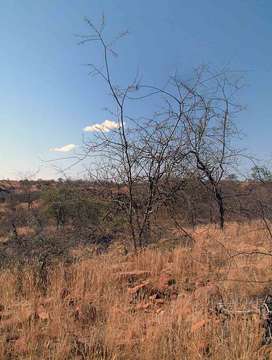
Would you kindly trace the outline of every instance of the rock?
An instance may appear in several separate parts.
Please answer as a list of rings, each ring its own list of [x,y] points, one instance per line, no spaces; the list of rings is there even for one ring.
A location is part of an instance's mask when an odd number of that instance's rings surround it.
[[[160,281],[153,283],[148,280],[140,284],[128,289],[128,291],[133,301],[138,300],[148,298],[153,301],[160,299],[164,299],[173,300],[177,298],[178,294],[177,289],[173,286],[167,284],[173,284],[172,278],[168,277],[160,277]]]
[[[160,316],[164,316],[162,315],[166,312],[161,308],[158,308],[156,311],[156,314]]]
[[[156,293],[154,294],[150,296],[149,295],[149,300],[150,300],[154,303],[158,304],[161,303],[165,303],[165,300],[161,298],[160,294]]]
[[[165,303],[166,302],[162,299],[155,299],[155,304],[158,305],[164,305]]]
[[[122,281],[126,281],[129,283],[135,283],[136,281],[143,280],[150,276],[152,274],[148,271],[136,270],[135,271],[121,272],[117,273],[116,276],[117,280]]]
[[[128,292],[132,299],[133,300],[138,300],[146,298],[154,294],[153,288],[150,282],[148,281],[145,282],[138,285],[128,289]]]
[[[138,310],[142,310],[146,311],[150,308],[152,307],[152,303],[150,302],[148,303],[140,303],[135,306],[135,309]]]
[[[172,276],[166,273],[162,273],[159,278],[158,281],[157,285],[158,289],[163,290],[164,290],[171,286],[176,284],[176,283],[175,279],[171,277]]]
[[[176,300],[178,295],[178,291],[176,287],[175,288],[176,281],[170,274],[166,273],[162,273],[156,283],[157,292],[159,295],[158,297],[165,299],[172,300]]]

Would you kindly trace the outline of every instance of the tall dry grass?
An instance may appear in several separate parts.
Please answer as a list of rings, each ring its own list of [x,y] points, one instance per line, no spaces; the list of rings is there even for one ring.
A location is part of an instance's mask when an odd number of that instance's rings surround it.
[[[269,359],[270,346],[262,346],[263,330],[258,316],[245,316],[235,315],[228,318],[213,314],[211,301],[219,299],[208,299],[202,291],[209,284],[216,287],[225,304],[233,309],[255,308],[258,299],[268,292],[272,281],[272,257],[251,253],[257,250],[262,252],[269,251],[271,246],[269,238],[259,223],[241,225],[234,223],[228,225],[224,233],[212,227],[198,228],[194,234],[196,242],[192,249],[178,245],[169,249],[166,241],[136,254],[123,255],[117,244],[106,254],[76,262],[69,265],[57,264],[49,269],[47,294],[42,293],[38,285],[36,269],[26,265],[22,268],[11,269],[0,272],[0,359],[48,359],[61,360],[65,359],[150,360],[198,359],[233,360]],[[152,284],[157,284],[163,273],[175,280],[175,295],[158,299],[144,293],[133,299],[131,288],[148,281]],[[127,275],[134,273],[136,278],[132,281]],[[85,250],[76,249],[78,253]]]

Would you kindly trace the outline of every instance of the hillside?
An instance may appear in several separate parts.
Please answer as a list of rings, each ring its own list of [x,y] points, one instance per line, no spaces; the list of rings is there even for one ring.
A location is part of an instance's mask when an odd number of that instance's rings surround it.
[[[101,184],[79,181],[24,181],[4,183],[6,189],[1,204],[1,236],[0,251],[1,263],[0,286],[0,359],[109,359],[169,360],[174,359],[268,359],[271,351],[270,341],[271,319],[269,310],[272,281],[271,262],[271,183],[224,181],[222,191],[225,197],[226,223],[223,230],[219,228],[217,209],[209,189],[188,180],[169,206],[162,206],[151,216],[145,245],[134,250],[130,234],[125,209],[128,192],[126,186],[107,183]],[[146,186],[140,183],[137,192],[140,204]]]
[[[229,223],[223,233],[212,226],[199,227],[194,232],[195,245],[188,248],[162,241],[154,247],[143,250],[136,254],[126,254],[121,243],[113,244],[108,252],[101,255],[91,255],[92,251],[81,247],[71,250],[70,262],[60,262],[53,264],[44,272],[37,273],[37,268],[26,264],[2,271],[0,276],[1,310],[0,330],[1,334],[0,355],[6,359],[153,359],[260,359],[269,358],[271,347],[264,345],[265,331],[264,322],[258,313],[261,304],[270,290],[272,280],[271,265],[271,256],[262,255],[271,249],[271,240],[259,222],[248,224]]]

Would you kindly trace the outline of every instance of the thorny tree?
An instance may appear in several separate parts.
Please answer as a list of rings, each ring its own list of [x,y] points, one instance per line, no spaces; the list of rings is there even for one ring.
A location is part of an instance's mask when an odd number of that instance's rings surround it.
[[[113,47],[115,41],[107,42],[104,35],[105,23],[103,18],[101,26],[97,27],[88,19],[85,20],[92,34],[83,36],[80,43],[96,42],[103,54],[103,66],[90,65],[90,74],[100,76],[110,91],[115,108],[110,112],[113,120],[97,128],[95,136],[84,141],[84,157],[96,158],[92,166],[102,168],[108,176],[117,183],[126,185],[126,196],[121,205],[126,212],[131,235],[135,250],[149,240],[150,222],[162,205],[169,204],[169,199],[173,199],[178,191],[182,191],[184,181],[192,174],[196,177],[212,191],[220,213],[220,227],[224,227],[224,201],[220,183],[228,169],[233,163],[238,154],[232,147],[232,140],[237,132],[232,121],[233,115],[241,108],[235,105],[235,95],[239,87],[237,82],[231,82],[226,72],[212,73],[203,66],[194,72],[192,79],[183,82],[177,75],[169,77],[167,84],[162,88],[145,84],[136,76],[133,82],[124,88],[117,85],[113,79],[113,73],[111,65],[111,56],[115,54]],[[136,107],[138,115],[131,115]],[[124,36],[123,32],[118,38]],[[138,114],[142,109],[142,115]]]
[[[231,73],[222,72],[214,74],[201,68],[196,73],[194,81],[190,87],[186,84],[182,82],[178,83],[179,88],[185,89],[189,96],[189,112],[185,114],[184,121],[187,138],[191,152],[193,156],[194,171],[202,183],[209,188],[212,192],[218,208],[220,226],[223,230],[225,218],[224,196],[221,185],[224,176],[230,173],[238,158],[239,153],[236,149],[233,143],[234,139],[238,135],[238,131],[233,121],[237,113],[241,111],[242,107],[235,103],[237,91],[240,89],[240,79],[231,81]]]

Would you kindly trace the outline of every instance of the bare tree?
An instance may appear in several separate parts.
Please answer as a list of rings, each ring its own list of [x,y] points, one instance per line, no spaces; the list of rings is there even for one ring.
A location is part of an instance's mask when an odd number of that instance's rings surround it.
[[[194,84],[190,87],[184,83],[180,83],[181,86],[186,88],[190,93],[190,101],[192,104],[190,114],[185,119],[185,127],[192,154],[193,154],[198,175],[202,183],[209,187],[213,194],[218,208],[220,226],[223,230],[225,218],[224,198],[221,183],[224,178],[236,163],[239,153],[233,141],[238,136],[238,131],[233,121],[234,117],[241,111],[242,107],[236,104],[235,99],[237,91],[240,90],[240,79],[235,79],[231,82],[231,73],[223,72],[214,74],[202,68],[197,72]]]
[[[174,130],[173,135],[177,136],[172,153],[174,159],[172,171],[172,175],[176,175],[179,167],[179,179],[183,179],[184,175],[190,173],[195,174],[204,185],[212,192],[218,208],[220,227],[224,228],[225,215],[224,196],[221,184],[222,180],[231,172],[240,154],[235,143],[238,138],[239,132],[234,123],[235,116],[243,109],[236,102],[236,96],[241,87],[241,78],[235,76],[232,72],[222,71],[218,73],[213,73],[207,68],[201,67],[196,70],[192,79],[186,82],[182,80],[176,75],[170,78],[167,88],[161,89],[149,86],[154,92],[148,95],[163,94],[168,107],[167,126]],[[178,120],[171,126],[171,122],[173,118]]]
[[[100,165],[112,178],[117,183],[127,185],[126,199],[122,205],[125,210],[135,250],[143,245],[149,239],[150,221],[160,207],[165,205],[175,192],[181,190],[188,174],[194,174],[212,191],[220,213],[220,227],[224,227],[224,202],[220,183],[229,165],[231,165],[238,154],[232,147],[232,139],[237,132],[231,118],[241,109],[232,101],[239,87],[237,82],[231,83],[226,72],[211,74],[208,69],[202,67],[195,72],[193,78],[185,82],[176,74],[170,77],[164,88],[144,84],[137,76],[128,86],[122,87],[115,84],[110,59],[115,54],[113,47],[116,40],[107,42],[104,35],[105,23],[103,17],[101,25],[97,27],[87,18],[86,22],[91,31],[90,35],[82,36],[80,43],[96,42],[99,46],[103,56],[103,66],[90,65],[91,74],[100,77],[105,83],[111,94],[115,110],[111,111],[112,121],[96,128],[94,137],[85,140],[82,158],[95,157],[94,166]],[[138,116],[132,115],[136,102],[139,109],[143,110],[144,115]],[[147,101],[148,108],[152,108],[151,114],[146,115]],[[125,35],[123,32],[117,39]]]

